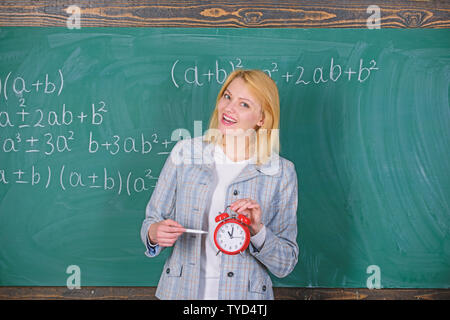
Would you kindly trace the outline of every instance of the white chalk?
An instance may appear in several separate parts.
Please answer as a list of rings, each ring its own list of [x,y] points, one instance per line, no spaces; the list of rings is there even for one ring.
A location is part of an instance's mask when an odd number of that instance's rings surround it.
[[[185,229],[185,232],[188,233],[206,234],[209,232],[201,230],[189,229]]]

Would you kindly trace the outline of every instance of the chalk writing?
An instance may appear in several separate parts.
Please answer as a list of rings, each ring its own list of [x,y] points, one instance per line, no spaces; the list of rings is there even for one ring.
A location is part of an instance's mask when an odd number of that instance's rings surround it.
[[[48,166],[44,168],[33,166],[26,168],[12,169],[0,168],[0,185],[9,185],[16,184],[29,185],[33,187],[40,186],[46,189],[50,188],[54,185],[58,188],[64,191],[74,189],[99,189],[105,191],[114,192],[119,195],[124,194],[131,196],[132,194],[147,191],[155,187],[158,177],[152,175],[152,169],[146,169],[139,173],[108,168],[104,167],[100,168],[90,168],[88,174],[84,168],[78,168],[65,164],[56,167]]]
[[[19,75],[15,76],[9,71],[3,80],[0,76],[0,97],[7,101],[11,93],[13,93],[17,96],[23,98],[25,94],[32,94],[43,93],[49,95],[55,94],[58,96],[62,93],[64,86],[64,76],[60,68],[56,73],[42,75],[42,78],[32,79],[26,79]]]
[[[362,83],[369,79],[372,74],[379,69],[375,58],[368,61],[359,58],[359,65],[349,66],[345,66],[341,63],[339,63],[332,57],[327,64],[319,66],[305,66],[297,64],[290,64],[275,62],[270,62],[261,68],[277,83],[288,83],[296,86],[317,85],[328,82],[347,81],[356,81]],[[242,58],[238,58],[225,62],[215,61],[214,65],[206,66],[195,63],[185,62],[178,59],[173,62],[170,70],[172,83],[176,88],[185,85],[201,87],[205,85],[214,84],[223,84],[228,75],[236,69],[250,67],[244,64]]]
[[[157,132],[140,132],[133,135],[107,134],[99,134],[91,129],[107,125],[108,115],[112,107],[102,98],[85,105],[72,105],[62,102],[52,106],[44,105],[37,107],[32,103],[33,95],[39,94],[59,96],[64,89],[64,76],[60,68],[55,72],[58,76],[56,80],[52,79],[53,73],[47,73],[36,79],[27,79],[10,71],[4,78],[0,78],[0,98],[7,103],[0,110],[0,154],[16,154],[25,157],[35,154],[37,158],[54,156],[58,154],[67,154],[84,152],[88,155],[106,154],[112,156],[119,154],[131,154],[152,155],[165,158],[170,152],[173,141],[160,137]],[[53,163],[45,167],[33,164],[27,166],[19,161],[12,166],[0,162],[0,186],[27,185],[36,188],[41,187],[47,189],[55,186],[64,191],[79,189],[99,190],[128,196],[147,191],[155,187],[157,179],[150,167],[136,173],[130,169],[103,167],[76,166],[66,161]]]

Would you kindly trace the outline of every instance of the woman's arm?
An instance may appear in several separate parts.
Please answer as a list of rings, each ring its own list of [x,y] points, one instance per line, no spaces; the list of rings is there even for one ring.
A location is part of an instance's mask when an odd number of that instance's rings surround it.
[[[146,215],[141,228],[141,240],[147,248],[146,255],[150,257],[157,256],[161,251],[162,247],[171,246],[182,233],[182,226],[172,220],[175,215],[176,192],[177,182],[177,166],[178,162],[174,161],[174,155],[179,149],[179,143],[173,149],[170,155],[167,159],[159,176],[157,184],[152,194],[151,198],[146,207]],[[174,241],[169,245],[168,238],[170,238]],[[149,244],[156,245],[157,246],[149,246]]]
[[[268,268],[271,273],[280,278],[286,276],[291,273],[298,261],[298,253],[299,249],[296,241],[297,233],[297,215],[298,193],[297,176],[294,165],[290,162],[286,161],[284,165],[280,189],[278,194],[278,198],[274,204],[274,214],[272,220],[267,223],[266,228],[266,235],[264,244],[258,252],[253,246],[249,246],[250,253]]]

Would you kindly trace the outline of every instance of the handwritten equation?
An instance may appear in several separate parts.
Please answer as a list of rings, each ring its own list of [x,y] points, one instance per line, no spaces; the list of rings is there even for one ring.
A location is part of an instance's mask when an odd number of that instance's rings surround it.
[[[0,111],[0,128],[18,129],[12,136],[0,134],[0,152],[7,153],[42,153],[47,156],[57,153],[70,152],[77,139],[77,134],[75,130],[70,130],[72,125],[77,124],[88,125],[92,127],[97,127],[103,124],[108,111],[106,103],[102,101],[91,104],[89,110],[73,111],[64,103],[59,109],[47,111],[40,108],[32,110],[28,109],[24,98],[20,98],[19,110],[13,111]],[[160,142],[158,134],[141,133],[135,136],[129,136],[123,137],[114,133],[108,138],[101,141],[96,137],[93,131],[89,131],[89,140],[85,142],[85,150],[91,153],[99,153],[102,149],[114,156],[120,152],[147,154],[151,152],[154,145],[161,143],[164,147],[164,151],[158,152],[158,156],[167,154],[168,147],[173,141],[164,140]],[[55,127],[67,128],[66,132],[57,134],[50,131],[45,132],[45,128],[49,130]],[[26,133],[25,128],[40,129],[31,133]]]
[[[50,107],[46,105],[35,106],[32,99],[38,95],[50,95],[59,96],[65,88],[63,72],[59,69],[55,72],[47,73],[35,79],[28,79],[22,75],[13,75],[12,71],[0,78],[0,159],[13,159],[4,157],[14,155],[14,159],[22,159],[10,166],[7,161],[0,161],[0,187],[19,185],[48,188],[56,186],[62,191],[78,189],[96,189],[128,196],[147,191],[155,187],[157,178],[148,167],[139,171],[124,169],[115,169],[104,167],[90,170],[88,163],[78,169],[67,163],[60,164],[53,162],[45,168],[34,165],[27,167],[24,163],[33,163],[35,159],[63,154],[70,158],[72,153],[78,155],[83,152],[88,156],[108,155],[113,156],[132,154],[145,156],[152,155],[163,160],[167,157],[175,141],[161,138],[159,132],[136,132],[126,135],[100,129],[108,124],[109,115],[114,107],[105,99],[97,99],[87,104],[59,103]],[[115,112],[121,112],[116,108]]]
[[[0,77],[0,98],[2,98],[6,101],[8,101],[10,94],[23,98],[24,94],[33,93],[43,93],[47,95],[51,95],[55,94],[58,96],[62,93],[64,86],[64,78],[61,69],[58,69],[57,72],[51,74],[47,73],[36,79],[26,79],[20,75],[14,76],[12,71],[8,72],[4,78]]]
[[[77,189],[96,189],[115,193],[118,195],[130,195],[147,191],[155,187],[158,177],[152,176],[152,169],[145,169],[142,173],[137,175],[131,171],[124,172],[119,170],[113,170],[105,167],[95,170],[93,170],[86,174],[79,169],[63,165],[56,168],[48,166],[44,169],[33,166],[27,169],[22,168],[11,170],[0,168],[0,185],[10,185],[14,184],[21,185],[28,185],[34,187],[40,186],[46,189],[50,188],[54,185],[62,191]]]
[[[283,83],[299,86],[318,85],[329,82],[335,82],[342,81],[363,83],[369,79],[373,73],[379,70],[375,58],[368,61],[359,58],[359,64],[352,66],[344,66],[340,64],[332,57],[327,65],[317,66],[309,66],[297,65],[288,67],[283,65],[278,62],[270,62],[265,66],[260,68],[265,72],[278,84]],[[223,84],[230,73],[237,69],[246,68],[245,64],[241,58],[236,59],[225,62],[217,60],[211,65],[200,65],[196,63],[185,62],[178,59],[173,62],[170,71],[172,84],[177,88],[187,85],[199,87],[212,84]]]

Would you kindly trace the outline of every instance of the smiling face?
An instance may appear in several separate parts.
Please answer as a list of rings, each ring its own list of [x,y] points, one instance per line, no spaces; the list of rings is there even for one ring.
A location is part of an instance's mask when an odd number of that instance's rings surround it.
[[[248,86],[242,78],[236,77],[228,86],[219,100],[217,105],[218,117],[218,128],[222,134],[235,134],[252,129],[256,130],[263,125],[264,119],[262,109],[262,105],[249,89]]]
[[[232,159],[240,159],[243,149],[245,154],[244,159],[256,154],[256,163],[260,165],[267,162],[273,153],[278,153],[279,147],[279,130],[280,106],[278,90],[274,81],[264,72],[260,70],[253,70],[235,69],[226,79],[216,99],[216,104],[210,120],[209,127],[204,136],[204,141],[221,145],[226,148],[226,155]],[[229,150],[234,152],[230,157]]]

